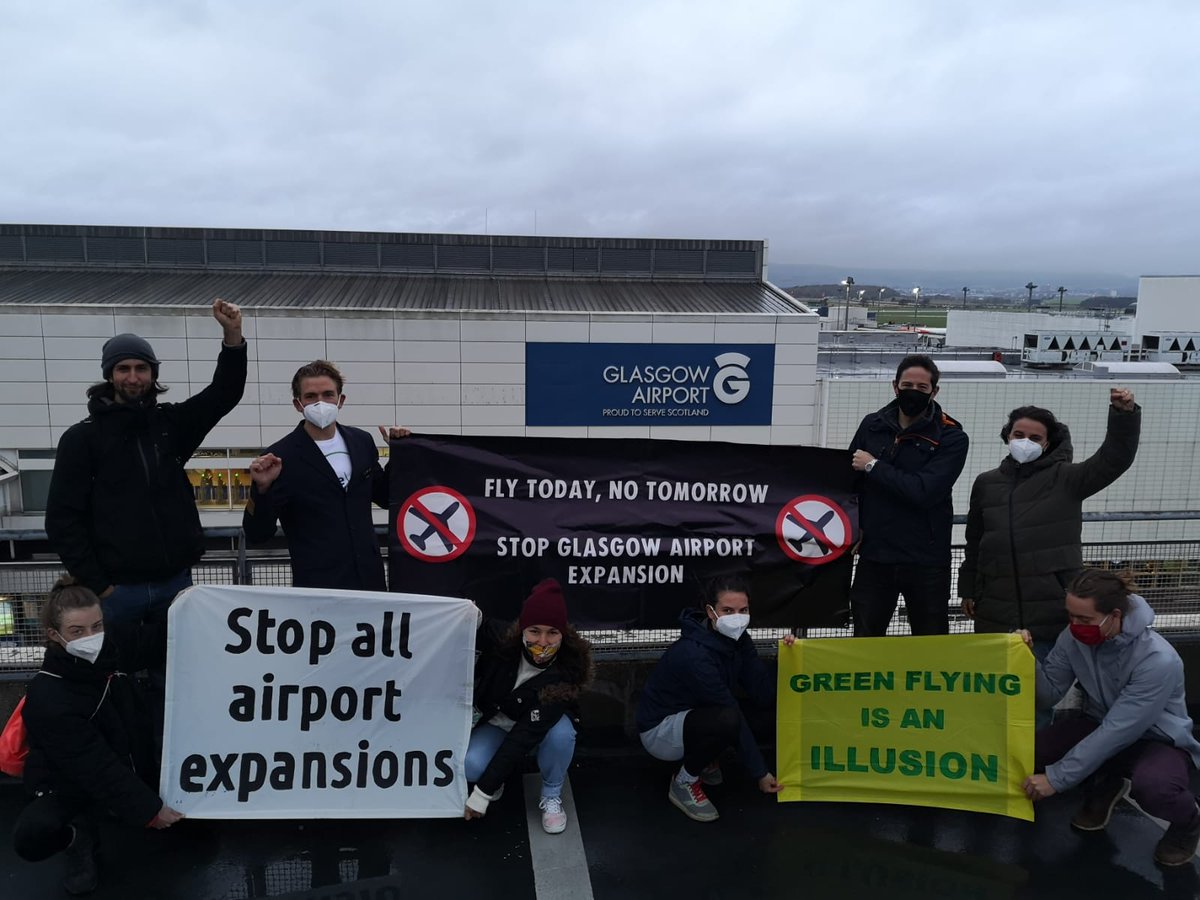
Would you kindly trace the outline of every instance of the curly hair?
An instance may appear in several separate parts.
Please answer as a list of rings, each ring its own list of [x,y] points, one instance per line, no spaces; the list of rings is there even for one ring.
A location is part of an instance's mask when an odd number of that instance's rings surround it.
[[[1000,433],[1001,440],[1007,443],[1015,422],[1024,417],[1040,423],[1047,429],[1047,446],[1056,446],[1062,439],[1064,427],[1050,410],[1030,405],[1016,408],[1010,412],[1007,423],[1003,427]]]

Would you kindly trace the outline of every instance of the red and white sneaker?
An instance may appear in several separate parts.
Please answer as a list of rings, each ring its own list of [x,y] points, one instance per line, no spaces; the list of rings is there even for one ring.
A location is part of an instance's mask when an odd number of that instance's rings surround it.
[[[716,820],[719,815],[715,807],[706,796],[702,783],[698,780],[689,784],[680,784],[677,779],[672,778],[668,796],[670,801],[691,819],[702,822],[708,822]]]
[[[567,823],[567,815],[563,809],[561,797],[542,797],[539,803],[539,807],[542,811],[542,827],[547,834],[558,834],[565,830]]]

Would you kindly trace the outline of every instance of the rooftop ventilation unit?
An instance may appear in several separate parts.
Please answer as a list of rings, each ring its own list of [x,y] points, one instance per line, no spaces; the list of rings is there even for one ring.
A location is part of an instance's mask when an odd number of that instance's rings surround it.
[[[1103,361],[1119,362],[1124,359],[1128,345],[1128,337],[1110,332],[1039,331],[1025,333],[1021,357],[1022,365],[1028,367],[1070,367],[1085,363],[1093,363]]]
[[[1186,367],[1200,367],[1200,333],[1188,332],[1158,332],[1142,336],[1140,359],[1147,362],[1159,362]]]

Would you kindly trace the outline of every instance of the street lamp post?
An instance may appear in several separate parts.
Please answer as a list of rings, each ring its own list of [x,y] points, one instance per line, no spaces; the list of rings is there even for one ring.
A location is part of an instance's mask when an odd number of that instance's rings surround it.
[[[849,330],[849,315],[850,293],[850,288],[855,285],[855,280],[852,276],[848,276],[840,283],[845,289],[845,307],[844,330]]]
[[[1028,292],[1028,306],[1032,307],[1032,296],[1033,290],[1039,286],[1030,281],[1024,286]]]
[[[964,309],[968,308],[967,307],[967,296],[970,290],[969,287],[964,286],[961,290],[962,290],[964,301]]]
[[[1063,297],[1067,290],[1064,286],[1060,286],[1056,289],[1059,296],[1059,311],[1061,314],[1063,302]]]
[[[921,287],[917,286],[912,289],[912,292],[914,296],[914,310],[919,307],[920,301]]]

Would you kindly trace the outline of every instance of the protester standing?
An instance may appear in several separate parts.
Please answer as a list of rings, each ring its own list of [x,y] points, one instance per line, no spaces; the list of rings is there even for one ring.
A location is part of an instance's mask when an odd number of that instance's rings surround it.
[[[292,380],[293,408],[304,417],[295,429],[250,464],[253,484],[242,525],[249,543],[262,543],[274,537],[277,523],[281,523],[287,540],[294,587],[382,591],[387,589],[381,553],[372,518],[372,503],[386,510],[389,502],[389,481],[370,433],[337,422],[346,400],[343,375],[333,363],[318,359],[298,369]],[[408,429],[380,426],[379,430],[385,441],[408,436]]]
[[[140,621],[170,604],[178,592],[191,584],[191,567],[204,553],[203,532],[185,465],[206,436],[241,400],[247,373],[247,346],[242,334],[242,317],[238,306],[218,298],[212,302],[212,313],[224,335],[211,385],[179,404],[160,403],[157,397],[167,390],[158,381],[160,364],[149,342],[134,334],[119,334],[104,343],[101,364],[104,381],[88,388],[88,418],[66,430],[59,441],[48,495],[45,526],[49,541],[71,575],[101,598],[108,622]]]
[[[892,386],[894,398],[889,404],[864,418],[851,442],[852,466],[859,474],[861,542],[850,600],[855,636],[884,636],[896,608],[899,596],[903,594],[910,630],[919,635],[948,633],[951,574],[952,491],[965,463],[969,442],[963,427],[936,403],[940,371],[932,359],[924,355],[909,355],[899,363]]]
[[[966,531],[965,559],[959,571],[958,588],[964,613],[974,620],[974,631],[984,633],[1027,629],[1033,636],[1035,655],[1044,658],[1068,621],[1061,602],[1066,588],[1082,568],[1082,501],[1115,482],[1134,462],[1140,434],[1141,412],[1130,389],[1112,388],[1110,394],[1106,438],[1094,454],[1083,462],[1074,463],[1070,430],[1049,411],[1032,405],[1013,409],[1000,433],[1008,452],[1000,466],[977,477],[972,488]]]

